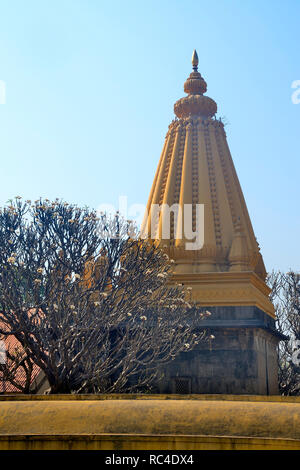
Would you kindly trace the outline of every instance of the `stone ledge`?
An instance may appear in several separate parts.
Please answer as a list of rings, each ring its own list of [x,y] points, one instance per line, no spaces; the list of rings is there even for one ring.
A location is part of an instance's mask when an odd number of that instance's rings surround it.
[[[300,441],[291,439],[255,438],[228,437],[226,436],[202,436],[186,435],[182,436],[174,435],[159,435],[155,436],[147,435],[106,435],[83,435],[79,436],[75,435],[47,436],[16,436],[10,437],[4,436],[0,436],[0,450],[111,450],[119,451],[124,450],[171,450],[175,451],[182,450],[188,451],[195,450],[300,450]]]
[[[222,449],[300,449],[300,397],[211,395],[63,395],[43,396],[0,396],[0,450],[25,449],[29,450],[48,449],[142,450],[161,449],[171,450]]]
[[[10,402],[19,401],[81,401],[124,400],[157,400],[161,401],[168,400],[184,400],[227,401],[267,402],[300,403],[300,396],[261,395],[245,395],[217,394],[188,394],[184,395],[172,394],[120,394],[64,394],[42,395],[34,395],[12,394],[0,395],[0,401],[8,401]]]

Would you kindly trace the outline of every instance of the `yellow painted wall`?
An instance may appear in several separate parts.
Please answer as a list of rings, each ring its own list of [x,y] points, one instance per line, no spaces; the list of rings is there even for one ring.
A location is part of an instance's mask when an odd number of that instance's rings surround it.
[[[0,396],[0,450],[11,449],[51,449],[154,450],[239,449],[300,449],[300,398],[277,397],[216,395],[176,396],[154,396],[148,395],[132,396],[124,395],[78,396]]]

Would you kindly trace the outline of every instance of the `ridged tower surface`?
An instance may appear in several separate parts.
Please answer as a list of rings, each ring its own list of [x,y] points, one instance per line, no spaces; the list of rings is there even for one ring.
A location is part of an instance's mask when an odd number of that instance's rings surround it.
[[[142,228],[142,233],[159,240],[171,258],[175,260],[174,280],[182,282],[193,287],[194,297],[206,305],[255,305],[273,317],[274,308],[268,298],[269,290],[265,283],[266,271],[228,145],[222,120],[215,117],[217,106],[214,100],[204,95],[207,85],[198,70],[198,58],[195,50],[192,59],[193,71],[184,84],[184,91],[188,94],[176,102],[174,106],[176,117],[169,126],[162,152],[152,187]],[[191,242],[184,234],[184,207],[187,203],[191,209],[191,226],[192,231],[201,230],[199,219],[196,215],[196,204],[204,204],[204,243],[201,249],[186,249],[186,243]],[[163,223],[164,208],[179,204],[180,210],[176,216],[170,211],[170,237],[165,235]],[[158,204],[162,209],[158,217],[151,217],[151,209]]]

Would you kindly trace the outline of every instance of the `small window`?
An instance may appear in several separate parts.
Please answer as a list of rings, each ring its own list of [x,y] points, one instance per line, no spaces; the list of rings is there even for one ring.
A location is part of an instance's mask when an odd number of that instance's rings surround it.
[[[190,394],[191,392],[191,378],[187,377],[177,377],[172,379],[173,384],[173,393],[178,394]]]

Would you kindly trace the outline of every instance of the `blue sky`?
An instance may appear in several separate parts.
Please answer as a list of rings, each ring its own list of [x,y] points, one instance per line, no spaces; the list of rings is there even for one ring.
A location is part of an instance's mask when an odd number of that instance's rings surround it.
[[[292,104],[292,82],[300,79],[299,48],[300,0],[217,0],[210,2],[199,0],[122,1],[82,0],[12,1],[1,1],[0,36],[0,79],[6,83],[6,104],[0,106],[0,147],[1,169],[0,204],[17,195],[32,199],[61,197],[66,201],[97,208],[102,203],[117,204],[119,196],[127,195],[129,204],[146,203],[168,126],[173,117],[173,103],[183,95],[183,84],[191,70],[190,59],[194,48],[198,50],[200,71],[208,83],[208,93],[218,104],[218,116],[226,116],[228,140],[253,224],[268,270],[274,268],[298,270],[300,265],[299,170],[300,105]]]

